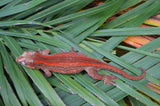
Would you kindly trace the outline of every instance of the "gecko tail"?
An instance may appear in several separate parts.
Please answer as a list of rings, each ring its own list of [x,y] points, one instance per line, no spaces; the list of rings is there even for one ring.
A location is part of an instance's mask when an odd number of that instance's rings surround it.
[[[142,79],[145,75],[146,72],[145,71],[143,68],[139,68],[142,72],[143,73],[139,76],[134,76],[130,79],[134,80],[138,80]]]
[[[138,76],[133,76],[118,68],[110,65],[108,64],[103,66],[106,66],[103,68],[110,70],[123,76],[126,78],[133,80],[138,80],[142,79],[145,75],[146,72],[145,71],[143,68],[139,68],[142,72],[142,74]]]
[[[123,71],[122,73],[118,73],[125,77],[132,80],[138,80],[142,79],[145,75],[146,72],[145,71],[143,68],[139,68],[142,72],[142,74],[138,76],[134,76],[130,75]]]

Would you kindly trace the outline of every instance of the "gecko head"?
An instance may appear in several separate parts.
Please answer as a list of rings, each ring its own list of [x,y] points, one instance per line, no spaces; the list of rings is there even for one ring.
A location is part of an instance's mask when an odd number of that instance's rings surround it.
[[[35,68],[34,65],[34,61],[38,52],[39,51],[24,51],[24,52],[21,56],[17,57],[16,56],[16,61],[21,64],[29,68]]]

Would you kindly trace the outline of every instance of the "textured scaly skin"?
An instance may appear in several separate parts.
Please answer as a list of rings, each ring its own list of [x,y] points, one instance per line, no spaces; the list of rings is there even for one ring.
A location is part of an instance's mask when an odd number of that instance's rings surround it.
[[[21,64],[24,65],[29,68],[37,69],[41,69],[45,72],[47,76],[51,76],[51,71],[59,73],[68,74],[73,74],[78,73],[84,70],[86,70],[89,75],[95,79],[104,80],[104,83],[106,83],[109,85],[110,82],[115,83],[113,80],[117,78],[112,75],[108,76],[107,75],[99,74],[96,72],[101,69],[106,69],[122,75],[123,76],[129,79],[135,80],[139,80],[143,78],[145,74],[145,70],[141,69],[143,73],[139,76],[132,76],[123,71],[124,70],[118,69],[118,68],[111,65],[98,60],[91,58],[84,54],[83,53],[74,51],[74,49],[71,50],[73,51],[67,52],[63,52],[50,55],[48,55],[49,51],[48,49],[47,49],[43,51],[37,50],[39,51],[26,51],[20,56],[16,58],[16,61]]]

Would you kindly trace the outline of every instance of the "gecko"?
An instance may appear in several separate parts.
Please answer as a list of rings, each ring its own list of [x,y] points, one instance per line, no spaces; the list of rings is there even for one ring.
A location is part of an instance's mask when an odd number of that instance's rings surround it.
[[[24,52],[21,56],[17,57],[16,56],[16,61],[21,64],[29,68],[36,69],[42,69],[48,77],[52,75],[50,71],[51,71],[64,74],[75,74],[80,72],[84,70],[94,79],[100,80],[104,80],[104,85],[106,82],[109,86],[111,82],[112,83],[116,83],[113,80],[117,78],[113,75],[108,75],[98,74],[97,71],[101,69],[108,70],[119,74],[125,77],[126,78],[133,80],[138,80],[142,79],[145,75],[145,70],[141,68],[142,74],[138,76],[134,76],[130,75],[122,70],[105,62],[91,58],[81,52],[75,51],[72,47],[72,51],[67,52],[63,52],[52,54],[49,55],[49,49],[43,50],[42,52],[39,48],[38,51],[24,51]]]

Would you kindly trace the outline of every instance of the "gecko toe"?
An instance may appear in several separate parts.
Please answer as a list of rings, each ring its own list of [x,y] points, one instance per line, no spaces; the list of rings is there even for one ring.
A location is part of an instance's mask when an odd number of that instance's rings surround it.
[[[116,79],[118,78],[113,75],[109,75],[111,76],[105,76],[104,79],[104,84],[108,83],[106,84],[110,85],[110,82],[114,84],[116,83],[112,80]]]

